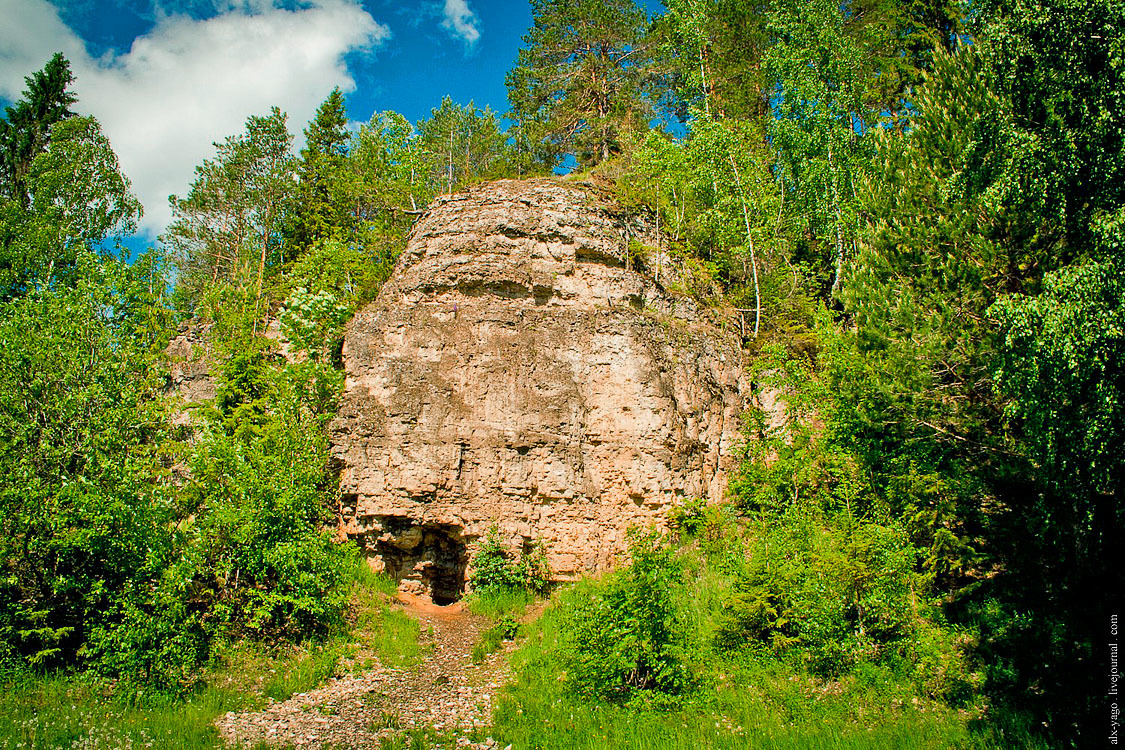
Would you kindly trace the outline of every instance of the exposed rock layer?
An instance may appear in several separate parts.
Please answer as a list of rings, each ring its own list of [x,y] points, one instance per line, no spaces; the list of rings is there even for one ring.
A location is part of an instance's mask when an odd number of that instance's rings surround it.
[[[377,563],[443,598],[456,598],[468,557],[466,546],[496,523],[512,543],[543,541],[554,576],[564,578],[612,565],[630,525],[662,525],[669,507],[688,498],[720,499],[732,461],[743,400],[739,339],[718,329],[689,297],[671,294],[650,277],[658,266],[667,277],[668,262],[648,251],[647,272],[635,271],[637,240],[655,244],[607,198],[568,182],[538,180],[495,182],[437,201],[419,222],[394,273],[376,301],[361,310],[347,328],[343,352],[348,384],[332,431],[333,451],[340,464],[344,530],[363,544]]]
[[[177,335],[170,342],[165,351],[169,366],[169,380],[167,392],[178,397],[182,405],[189,406],[210,402],[216,395],[216,386],[213,374],[214,358],[209,339],[212,325],[193,322],[181,327]],[[194,423],[193,414],[185,408],[174,413],[172,421],[175,426],[190,426]]]

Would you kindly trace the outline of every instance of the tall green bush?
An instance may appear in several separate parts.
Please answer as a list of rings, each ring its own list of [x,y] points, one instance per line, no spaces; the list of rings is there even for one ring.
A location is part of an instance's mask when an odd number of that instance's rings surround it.
[[[692,685],[687,628],[676,606],[674,588],[682,584],[682,571],[665,539],[655,532],[633,532],[630,542],[630,564],[609,576],[594,596],[579,602],[567,613],[566,644],[562,658],[572,689],[582,696],[618,703],[674,700],[688,691]]]
[[[38,289],[0,305],[0,447],[0,638],[10,656],[40,668],[72,663],[81,652],[91,630],[105,621],[116,600],[168,554],[167,510],[154,483],[159,471],[152,447],[161,432],[161,417],[153,396],[157,381],[146,373],[146,341],[137,342],[113,317],[119,312],[117,291],[128,285],[121,269],[102,270],[92,256],[79,256],[79,280],[74,288]]]

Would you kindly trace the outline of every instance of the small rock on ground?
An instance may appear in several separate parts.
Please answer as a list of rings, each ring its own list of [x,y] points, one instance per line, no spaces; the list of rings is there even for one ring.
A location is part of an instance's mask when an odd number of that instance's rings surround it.
[[[456,747],[471,750],[504,750],[493,740],[475,741],[469,736],[490,726],[494,697],[509,675],[505,650],[491,654],[480,664],[471,663],[471,650],[491,623],[489,619],[452,608],[410,607],[406,610],[420,620],[425,655],[419,665],[405,670],[379,666],[359,674],[334,678],[319,688],[270,705],[260,712],[227,713],[216,721],[224,742],[238,746],[253,746],[263,743],[306,748],[328,746],[347,748],[379,748],[383,741],[429,727],[455,737]]]

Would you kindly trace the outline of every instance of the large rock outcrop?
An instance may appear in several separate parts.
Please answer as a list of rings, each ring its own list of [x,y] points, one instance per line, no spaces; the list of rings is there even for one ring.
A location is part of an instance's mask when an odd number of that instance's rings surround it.
[[[363,545],[375,563],[440,602],[461,595],[470,545],[496,523],[512,543],[544,542],[554,576],[564,578],[613,565],[630,525],[662,525],[670,507],[691,497],[714,501],[724,493],[744,404],[739,337],[722,331],[689,297],[668,292],[651,277],[659,264],[666,280],[670,264],[637,244],[648,240],[642,227],[593,189],[553,180],[498,181],[437,201],[417,225],[393,275],[375,301],[360,311],[347,328],[343,352],[348,382],[332,432],[333,451],[341,470],[343,530]],[[647,255],[644,273],[632,268]]]

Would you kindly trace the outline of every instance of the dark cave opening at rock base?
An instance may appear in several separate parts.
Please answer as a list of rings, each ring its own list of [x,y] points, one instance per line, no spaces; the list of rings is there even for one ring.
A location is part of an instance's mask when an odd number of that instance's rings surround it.
[[[387,516],[378,519],[384,531],[377,536],[372,534],[359,541],[369,554],[380,559],[384,572],[398,583],[399,590],[404,593],[429,597],[434,604],[444,606],[460,600],[465,592],[465,576],[468,560],[467,548],[462,527],[452,524],[420,523],[408,517]]]

